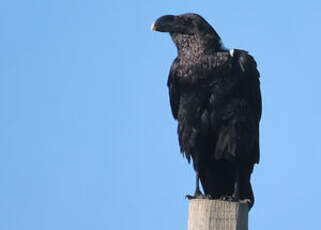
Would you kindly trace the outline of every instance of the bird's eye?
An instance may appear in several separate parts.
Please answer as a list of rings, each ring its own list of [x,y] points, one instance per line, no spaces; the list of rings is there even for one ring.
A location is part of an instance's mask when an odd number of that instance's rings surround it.
[[[192,34],[194,30],[194,25],[193,20],[189,19],[187,19],[184,21],[185,33]]]
[[[187,24],[185,25],[192,26],[193,24],[193,23],[192,19],[187,19],[185,23]]]

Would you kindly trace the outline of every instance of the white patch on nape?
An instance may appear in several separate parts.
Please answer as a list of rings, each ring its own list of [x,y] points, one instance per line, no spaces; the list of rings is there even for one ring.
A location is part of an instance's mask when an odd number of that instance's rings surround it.
[[[220,48],[224,50],[228,50],[227,49],[223,43],[221,39],[219,40],[220,46]]]
[[[234,55],[234,49],[230,49],[229,52],[231,57],[235,56]]]

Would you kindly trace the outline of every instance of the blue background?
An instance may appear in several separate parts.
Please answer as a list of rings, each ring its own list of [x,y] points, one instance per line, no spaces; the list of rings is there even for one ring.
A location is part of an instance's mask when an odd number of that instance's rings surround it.
[[[176,131],[176,123],[171,116],[166,83],[170,65],[176,54],[176,50],[168,34],[163,34],[150,31],[151,23],[161,15],[193,12],[201,14],[211,23],[222,38],[226,47],[246,49],[256,58],[261,75],[263,103],[263,113],[261,125],[261,162],[254,170],[253,181],[256,203],[250,214],[250,229],[320,229],[320,180],[321,144],[320,74],[321,6],[318,1],[197,1],[153,1],[51,0],[3,0],[0,5],[0,224],[0,230],[56,230],[79,229],[138,230],[187,229],[188,201],[184,199],[185,194],[194,192],[194,173],[192,168],[179,153]]]

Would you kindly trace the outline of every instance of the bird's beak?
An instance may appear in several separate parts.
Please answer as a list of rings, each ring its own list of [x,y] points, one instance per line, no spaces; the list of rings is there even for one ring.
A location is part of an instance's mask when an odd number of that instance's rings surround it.
[[[151,26],[151,30],[155,31],[156,30],[155,23],[157,21],[154,21]]]
[[[166,15],[159,18],[155,21],[153,23],[151,26],[151,30],[162,32],[174,32],[176,28],[177,25],[176,18],[174,15]]]

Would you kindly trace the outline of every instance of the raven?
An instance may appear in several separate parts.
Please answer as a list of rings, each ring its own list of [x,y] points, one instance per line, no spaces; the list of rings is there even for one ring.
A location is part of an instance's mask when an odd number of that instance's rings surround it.
[[[218,199],[248,203],[251,208],[255,202],[250,179],[254,164],[259,162],[259,125],[262,109],[259,74],[255,60],[247,51],[236,49],[229,50],[224,47],[220,37],[209,23],[200,15],[190,13],[179,15],[165,15],[156,20],[150,29],[161,32],[168,32],[177,48],[178,54],[171,66],[167,84],[169,89],[170,104],[173,117],[178,121],[178,131],[180,150],[190,163],[191,158],[196,175],[196,189],[194,195],[187,195],[188,199],[203,198]],[[202,194],[199,185],[200,179],[205,195]]]

